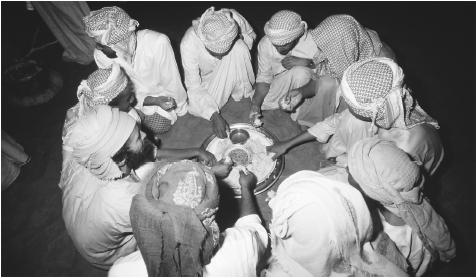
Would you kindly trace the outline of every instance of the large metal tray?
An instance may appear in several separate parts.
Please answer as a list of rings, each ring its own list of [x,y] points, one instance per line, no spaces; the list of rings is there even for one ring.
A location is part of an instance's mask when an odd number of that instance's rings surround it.
[[[282,173],[284,166],[284,156],[281,156],[276,159],[276,163],[274,168],[269,175],[267,179],[257,184],[253,194],[257,195],[264,192],[274,185],[274,184],[278,179]],[[278,141],[276,137],[270,132],[264,128],[261,127],[257,128],[249,124],[245,123],[238,123],[230,125],[230,132],[236,129],[253,130],[258,132],[264,135],[268,139],[272,140],[273,144]],[[211,135],[205,139],[201,146],[202,149],[206,150],[208,145],[213,141],[216,137],[215,133]],[[235,197],[240,197],[239,195]]]

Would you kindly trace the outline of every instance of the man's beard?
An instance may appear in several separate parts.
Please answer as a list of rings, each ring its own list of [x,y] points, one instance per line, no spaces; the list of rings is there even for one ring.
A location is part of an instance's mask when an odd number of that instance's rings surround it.
[[[155,159],[154,155],[156,146],[147,138],[144,138],[143,143],[141,150],[137,153],[129,150],[126,153],[126,165],[131,169],[136,170],[147,162],[151,162],[156,160]]]

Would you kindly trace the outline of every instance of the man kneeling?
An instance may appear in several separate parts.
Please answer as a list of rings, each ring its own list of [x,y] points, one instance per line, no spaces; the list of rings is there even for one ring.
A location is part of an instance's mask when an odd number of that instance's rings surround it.
[[[253,191],[256,184],[256,177],[252,174],[240,173],[240,182],[242,193],[240,208],[240,217],[232,228],[227,229],[221,235],[214,219],[219,201],[218,186],[212,172],[202,165],[189,161],[181,161],[174,163],[169,163],[160,167],[147,186],[145,197],[138,195],[134,198],[130,213],[132,225],[140,250],[116,262],[109,272],[110,276],[233,276],[257,276],[260,270],[260,261],[268,242],[267,234],[258,216]]]
[[[153,164],[145,162],[167,158],[174,159],[181,159],[197,157],[206,163],[213,164],[215,159],[212,154],[196,149],[171,150],[159,149],[148,140],[143,140],[135,120],[126,113],[104,105],[98,105],[79,119],[72,128],[70,139],[71,153],[72,158],[64,161],[61,179],[59,185],[63,192],[63,216],[67,231],[77,249],[86,260],[98,267],[108,269],[117,258],[130,254],[137,249],[130,221],[129,211],[133,196],[137,194],[143,194],[145,186],[152,175]]]

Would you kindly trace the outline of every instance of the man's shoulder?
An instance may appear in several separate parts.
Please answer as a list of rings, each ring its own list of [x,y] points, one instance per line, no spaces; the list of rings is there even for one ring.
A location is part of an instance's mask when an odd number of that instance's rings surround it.
[[[273,46],[272,45],[272,44],[268,37],[266,36],[267,35],[263,36],[260,40],[258,44],[258,49],[266,49]]]
[[[190,26],[185,32],[182,38],[181,43],[182,44],[197,40],[198,38],[196,34],[195,29],[194,30],[193,26]]]
[[[142,40],[146,41],[150,43],[151,42],[159,44],[170,44],[170,40],[168,36],[165,34],[153,30],[147,29],[142,30],[138,31],[137,36],[138,36],[138,40]]]

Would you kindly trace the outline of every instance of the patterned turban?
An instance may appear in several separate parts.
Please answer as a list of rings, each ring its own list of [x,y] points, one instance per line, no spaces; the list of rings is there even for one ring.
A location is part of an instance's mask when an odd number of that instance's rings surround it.
[[[229,50],[238,34],[239,29],[238,25],[232,16],[230,10],[226,9],[215,11],[214,7],[209,7],[202,15],[198,21],[194,24],[196,33],[204,44],[206,48],[215,53],[224,53]]]
[[[333,15],[322,21],[315,29],[311,31],[312,36],[315,42],[322,52],[321,57],[316,57],[315,63],[317,64],[326,61],[329,73],[333,78],[341,79],[344,71],[354,62],[367,58],[376,56],[379,52],[382,45],[376,32],[367,29],[360,25],[352,16],[346,15]]]
[[[378,275],[389,276],[400,276],[404,274],[400,269],[384,259],[378,254],[365,246],[372,236],[372,220],[366,204],[360,192],[354,188],[343,183],[328,178],[319,173],[311,171],[300,171],[290,176],[280,184],[276,196],[268,203],[272,210],[272,220],[270,224],[272,256],[288,276],[329,276],[336,267],[343,270],[347,274],[358,276]],[[365,249],[366,259],[362,258],[362,254]],[[277,272],[275,276],[284,276]]]
[[[136,29],[139,25],[138,21],[131,19],[125,11],[118,7],[114,6],[112,7],[105,7],[97,11],[93,11],[87,16],[83,18],[86,33],[91,37],[100,36],[100,43],[109,46],[114,45],[127,39]]]
[[[274,14],[269,21],[265,24],[264,29],[265,34],[270,40],[273,45],[277,45],[279,46],[287,44],[293,41],[303,34],[307,31],[307,23],[304,21],[302,21],[300,15],[292,11],[287,10],[283,10]]]
[[[376,57],[363,60],[353,64],[345,72],[341,81],[340,90],[351,111],[363,117],[372,119],[372,123],[376,123],[381,127],[386,129],[393,128],[409,128],[422,123],[428,123],[439,129],[438,123],[425,112],[412,97],[409,91],[403,84],[404,75],[402,70],[393,60],[386,58],[378,58]]]
[[[403,219],[418,235],[427,249],[437,258],[447,262],[455,257],[455,246],[448,229],[443,218],[436,213],[426,198],[423,197],[423,188],[424,180],[416,163],[412,161],[407,154],[392,142],[376,138],[367,138],[356,143],[350,150],[348,156],[348,165],[350,173],[365,193],[371,198],[381,203],[391,211]]]
[[[99,69],[90,74],[87,80],[83,80],[78,87],[77,91],[77,95],[79,102],[79,114],[81,115],[90,110],[95,106],[100,105],[106,105],[121,93],[127,86],[128,82],[128,78],[118,64],[114,63],[110,68],[104,69]]]
[[[125,144],[132,132],[136,124],[135,120],[126,113],[105,105],[98,105],[78,120],[73,127],[70,140],[73,151],[73,157],[93,174],[103,180],[112,180],[122,177],[122,172],[112,158],[121,148]]]

